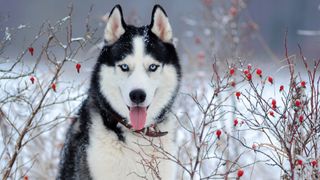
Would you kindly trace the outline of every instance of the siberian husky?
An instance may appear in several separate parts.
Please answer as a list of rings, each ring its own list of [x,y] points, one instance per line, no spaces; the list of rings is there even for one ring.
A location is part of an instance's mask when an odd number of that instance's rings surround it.
[[[175,139],[175,130],[177,122],[171,112],[171,108],[178,91],[181,75],[181,71],[177,53],[172,42],[172,30],[166,13],[160,5],[154,5],[150,25],[136,27],[125,23],[120,5],[116,5],[112,10],[109,16],[104,33],[105,42],[93,71],[87,99],[83,103],[76,117],[68,131],[62,152],[57,179],[93,179],[97,180],[154,179],[170,180],[175,178],[175,164],[170,158],[176,154]]]

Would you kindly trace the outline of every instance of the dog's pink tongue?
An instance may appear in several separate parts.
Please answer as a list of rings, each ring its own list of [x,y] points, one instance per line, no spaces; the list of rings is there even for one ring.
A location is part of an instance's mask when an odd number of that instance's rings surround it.
[[[132,127],[135,130],[140,130],[144,128],[146,120],[147,113],[146,112],[146,107],[131,107],[130,110],[130,119]]]

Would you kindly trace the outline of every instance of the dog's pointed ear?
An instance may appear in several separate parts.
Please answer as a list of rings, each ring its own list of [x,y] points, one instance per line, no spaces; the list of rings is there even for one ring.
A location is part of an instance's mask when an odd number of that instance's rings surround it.
[[[167,42],[172,42],[172,31],[170,23],[166,13],[163,8],[159,5],[155,5],[152,12],[152,17],[150,27],[152,32],[159,37],[162,41]]]
[[[126,25],[123,18],[122,10],[120,5],[116,5],[112,10],[108,18],[106,26],[104,33],[104,37],[107,44],[112,44],[117,41],[120,37],[122,35],[125,33],[125,29]]]

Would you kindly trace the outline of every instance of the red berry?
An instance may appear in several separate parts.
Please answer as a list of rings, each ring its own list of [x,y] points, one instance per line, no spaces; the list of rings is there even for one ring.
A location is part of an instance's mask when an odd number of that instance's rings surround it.
[[[55,92],[56,92],[56,85],[57,84],[53,83],[51,85],[52,90]]]
[[[238,90],[235,95],[236,95],[236,96],[238,100],[241,94]]]
[[[229,14],[234,17],[237,15],[238,11],[235,7],[231,7],[229,10]]]
[[[299,117],[299,122],[302,123],[304,119],[304,117],[305,116],[301,115]]]
[[[239,169],[237,173],[237,177],[239,178],[243,176],[244,172],[242,169]]]
[[[300,107],[301,105],[301,101],[297,99],[295,102],[295,106]]]
[[[77,63],[76,65],[76,69],[79,74],[80,72],[81,64]]]
[[[282,92],[284,90],[284,86],[282,84],[279,89],[279,92]]]
[[[35,81],[35,78],[36,77],[32,76],[31,75],[30,80],[32,83],[33,85]]]
[[[28,180],[29,179],[27,175],[26,174],[23,178],[24,180]]]
[[[34,48],[33,47],[29,47],[28,50],[31,55],[32,57],[34,53]]]
[[[272,99],[271,106],[272,104],[272,109],[276,109],[276,100],[274,99]]]
[[[233,87],[237,86],[236,85],[235,81],[233,80],[228,83]]]
[[[207,6],[208,6],[212,5],[213,1],[214,0],[203,0],[203,3]]]
[[[286,118],[288,117],[284,114],[280,116],[282,117],[281,118],[284,120],[288,119]]]
[[[275,112],[271,111],[269,113],[270,116],[274,117],[274,113]]]
[[[222,131],[221,130],[217,130],[216,133],[217,138],[220,139],[220,137],[222,133]]]
[[[260,77],[262,77],[262,70],[258,68],[256,71],[256,74]]]
[[[246,69],[242,72],[246,75],[250,72],[248,71],[250,70]]]
[[[247,67],[249,71],[252,69],[252,65],[250,64],[248,64]]]
[[[196,36],[194,40],[196,44],[201,44],[201,40],[199,36]]]
[[[246,74],[246,77],[248,81],[251,81],[252,80],[252,76],[251,73],[247,73],[249,74]]]
[[[205,57],[205,52],[201,51],[199,53],[198,51],[197,57],[199,61],[204,61]]]
[[[273,84],[273,79],[270,75],[268,78],[268,82],[272,84]]]
[[[306,82],[305,81],[301,81],[300,85],[301,85],[302,88],[306,88]]]
[[[257,144],[255,143],[252,144],[252,149],[255,150],[257,149]]]
[[[312,168],[313,167],[317,167],[318,165],[318,164],[317,160],[315,160],[311,161]]]
[[[234,68],[230,68],[229,71],[229,73],[231,76],[235,74],[235,69]]]
[[[299,159],[298,158],[297,163],[298,165],[302,166],[303,165],[303,161]]]
[[[237,126],[238,122],[238,120],[236,119],[234,119],[234,126]]]

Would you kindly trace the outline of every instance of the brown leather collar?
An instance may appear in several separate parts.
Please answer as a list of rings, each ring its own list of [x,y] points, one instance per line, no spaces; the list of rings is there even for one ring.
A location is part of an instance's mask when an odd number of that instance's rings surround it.
[[[167,131],[163,132],[160,131],[156,125],[157,124],[154,124],[149,127],[144,128],[140,130],[133,131],[133,132],[137,133],[150,137],[160,137],[164,136],[169,133]],[[113,116],[115,117],[117,121],[130,130],[132,129],[132,126],[126,122],[123,118],[118,116]]]

